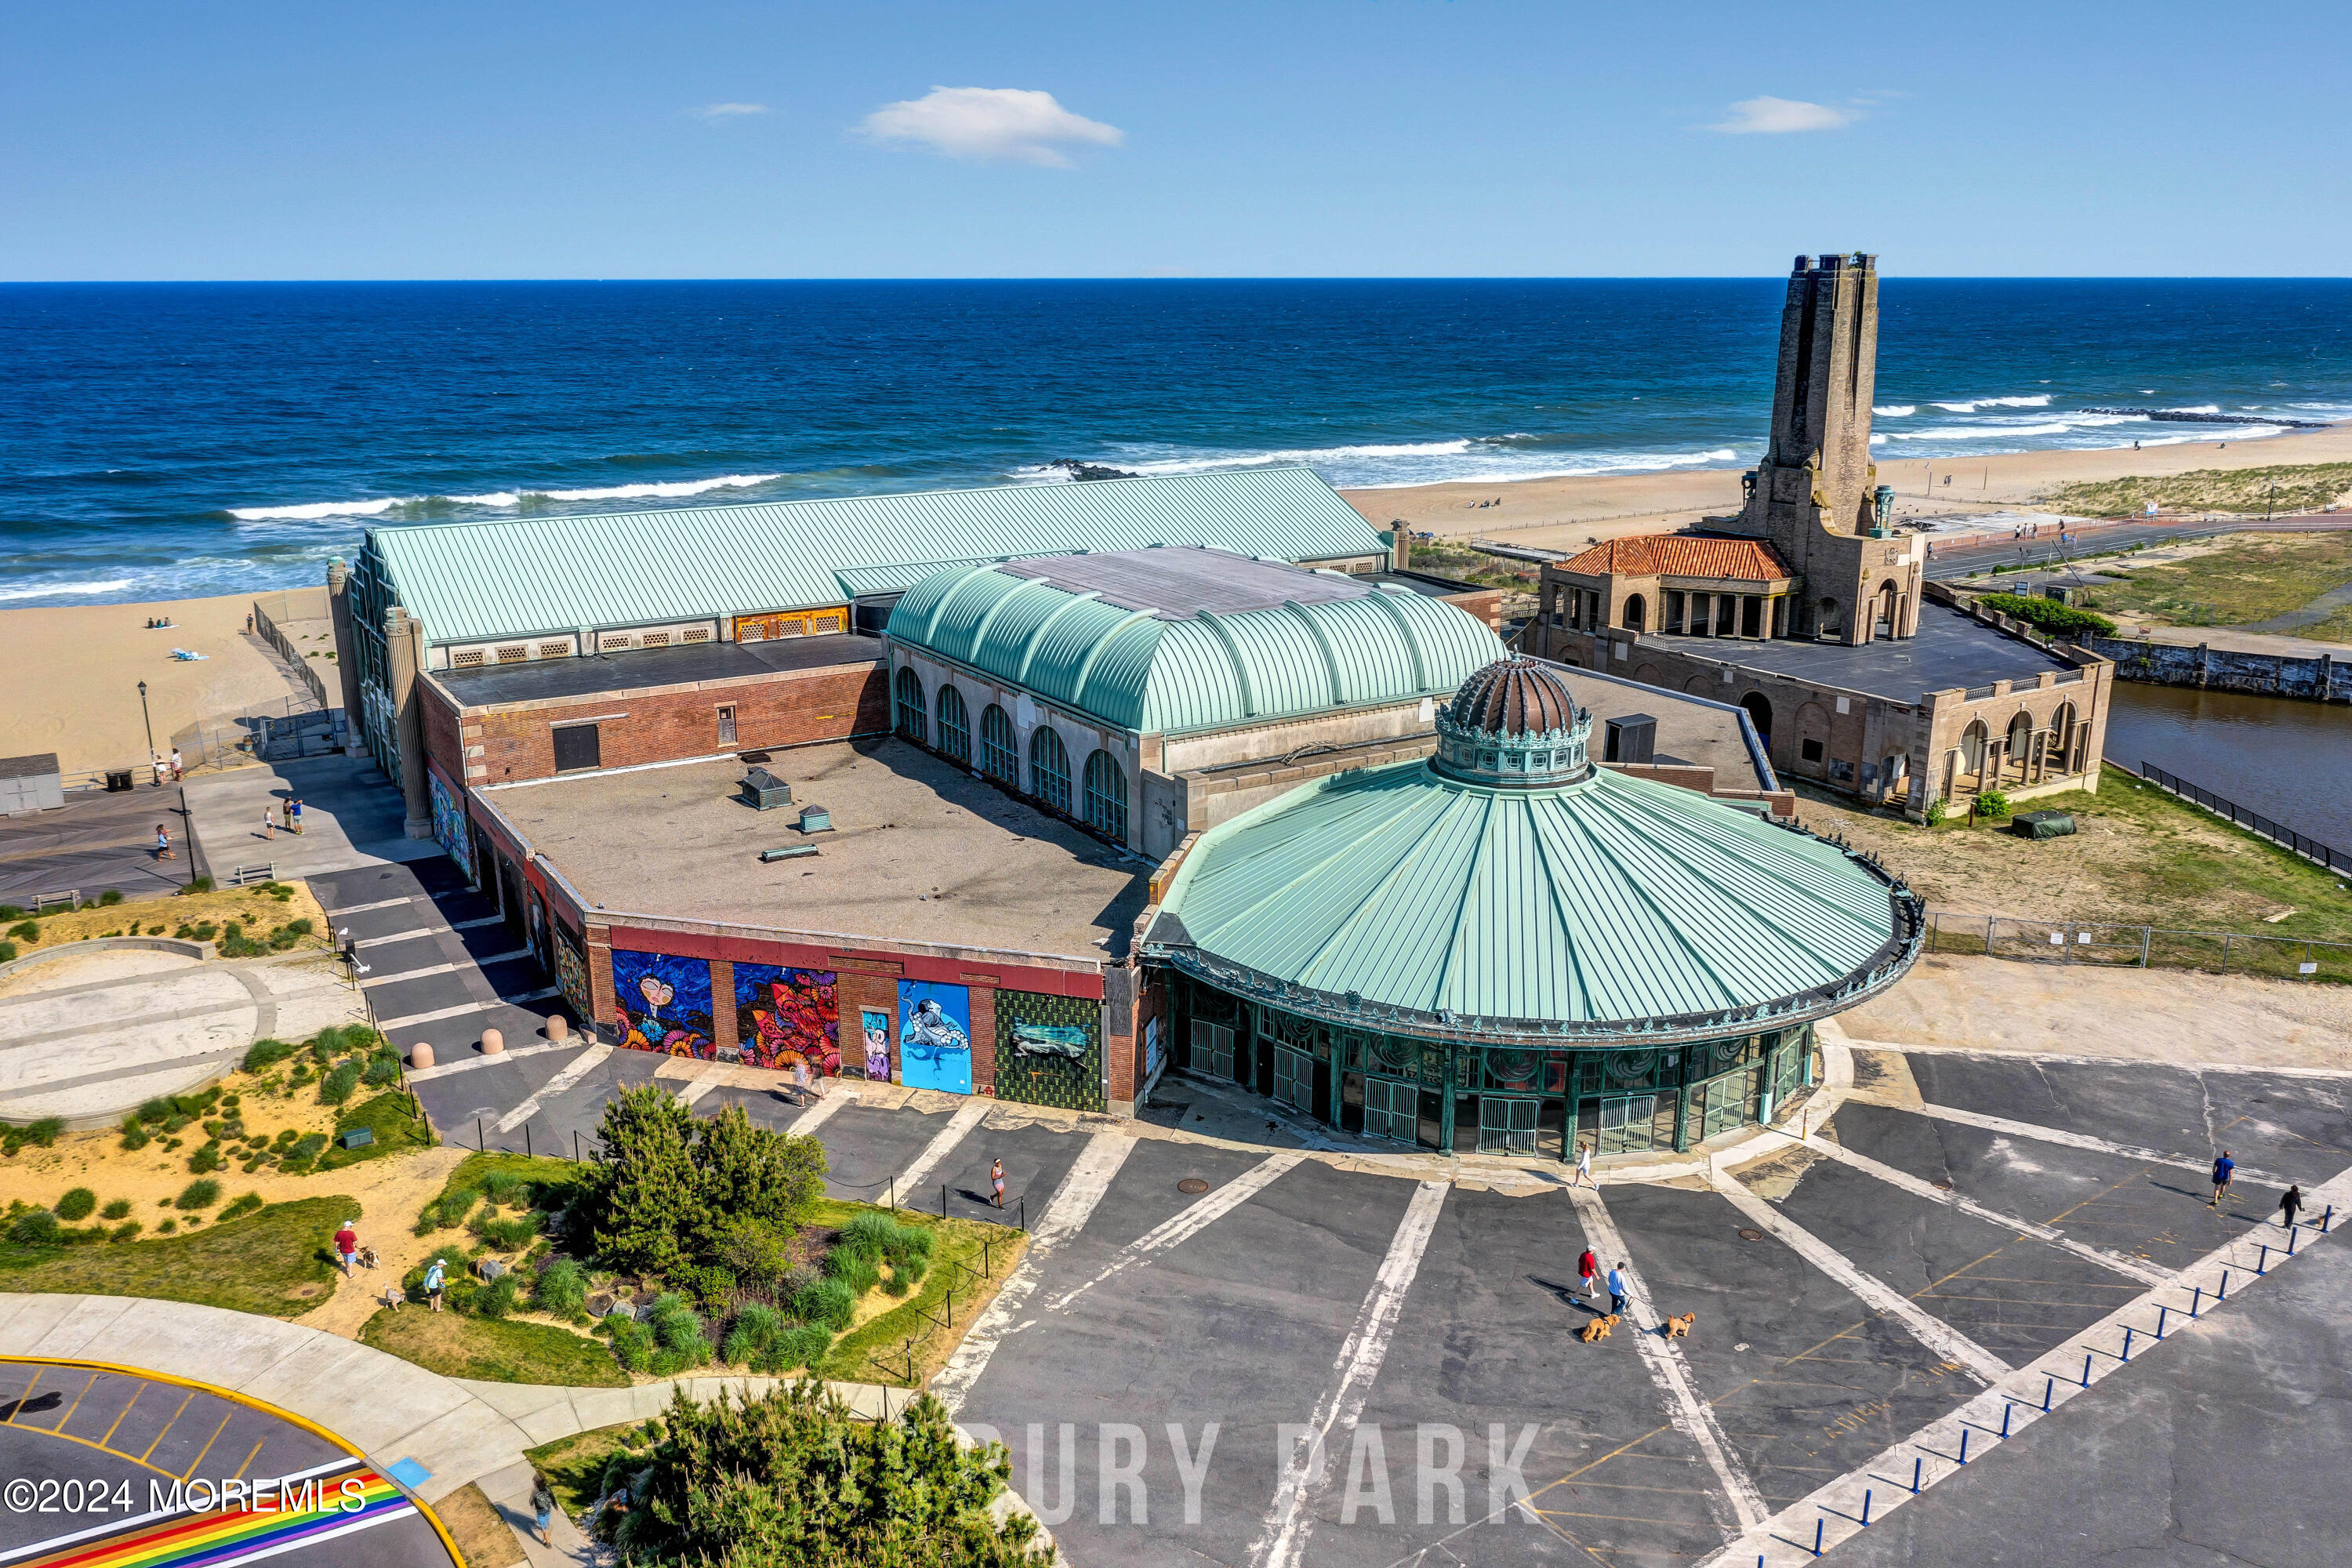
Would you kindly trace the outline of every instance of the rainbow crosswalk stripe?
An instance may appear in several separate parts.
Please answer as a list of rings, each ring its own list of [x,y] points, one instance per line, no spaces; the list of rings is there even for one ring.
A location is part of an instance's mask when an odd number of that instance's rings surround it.
[[[79,1543],[19,1564],[16,1568],[227,1568],[414,1515],[417,1509],[392,1481],[365,1466],[316,1479],[318,1507],[280,1510],[184,1513],[107,1540]],[[359,1482],[356,1507],[344,1489],[346,1481]]]

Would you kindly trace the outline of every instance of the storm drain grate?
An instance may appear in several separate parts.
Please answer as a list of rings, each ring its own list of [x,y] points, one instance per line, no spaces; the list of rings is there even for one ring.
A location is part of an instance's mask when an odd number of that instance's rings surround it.
[[[1210,1190],[1210,1184],[1207,1181],[1198,1178],[1187,1178],[1178,1182],[1177,1190],[1187,1194],[1198,1194],[1205,1193]]]

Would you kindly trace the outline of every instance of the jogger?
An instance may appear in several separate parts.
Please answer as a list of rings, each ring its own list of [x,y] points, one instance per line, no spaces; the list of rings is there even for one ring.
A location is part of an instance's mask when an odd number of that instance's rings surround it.
[[[2234,1162],[2229,1150],[2224,1149],[2214,1163],[2211,1174],[2213,1193],[2208,1207],[2218,1207],[2219,1203],[2227,1195],[2234,1170]]]

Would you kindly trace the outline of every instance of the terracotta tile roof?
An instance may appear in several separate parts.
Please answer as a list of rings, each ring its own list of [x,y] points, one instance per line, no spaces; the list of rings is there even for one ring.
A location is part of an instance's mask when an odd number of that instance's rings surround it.
[[[1590,576],[1618,574],[1632,576],[1670,575],[1754,581],[1791,579],[1796,574],[1769,544],[1762,541],[1663,534],[1614,539],[1597,545],[1556,566],[1559,571]]]

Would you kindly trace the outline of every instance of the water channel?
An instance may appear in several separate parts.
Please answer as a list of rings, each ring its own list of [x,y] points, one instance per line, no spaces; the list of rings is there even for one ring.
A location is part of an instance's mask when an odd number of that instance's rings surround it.
[[[2343,851],[2352,852],[2352,705],[2330,704],[2116,681],[2103,749],[2105,757],[2137,771],[2145,761]]]

